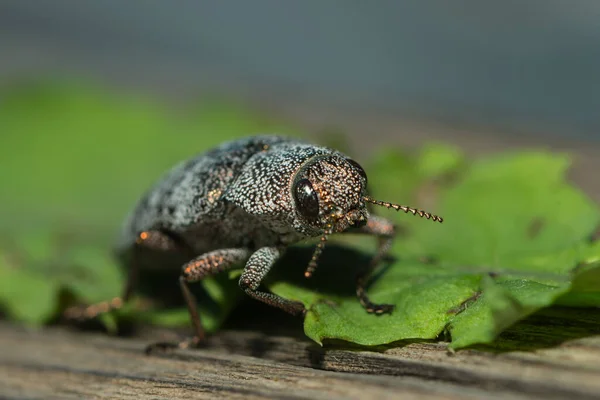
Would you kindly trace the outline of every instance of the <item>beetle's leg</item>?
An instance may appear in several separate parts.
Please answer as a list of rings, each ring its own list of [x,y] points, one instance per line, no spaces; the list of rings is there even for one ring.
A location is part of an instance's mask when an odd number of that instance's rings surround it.
[[[133,247],[131,258],[131,264],[129,267],[126,282],[120,297],[115,297],[109,301],[105,301],[86,306],[74,306],[67,308],[62,315],[68,320],[74,320],[83,321],[95,318],[101,314],[116,310],[122,307],[130,298],[136,288],[139,274],[140,266],[138,259],[139,252],[146,248],[161,251],[181,251],[185,249],[175,239],[160,231],[144,231],[139,234]]]
[[[240,278],[239,283],[240,287],[251,297],[267,304],[281,309],[293,315],[305,315],[306,309],[302,303],[285,299],[272,293],[258,290],[262,281],[273,265],[282,254],[282,249],[275,247],[263,247],[252,254],[249,259]]]
[[[251,250],[234,248],[232,249],[223,249],[212,251],[195,258],[182,266],[182,274],[179,279],[180,286],[189,311],[190,317],[194,330],[194,336],[179,343],[162,342],[151,344],[146,349],[147,354],[156,348],[182,348],[193,347],[203,342],[205,338],[205,333],[197,308],[197,303],[195,297],[189,288],[188,283],[200,281],[205,278],[227,270],[246,261],[251,254]]]
[[[190,290],[188,284],[190,282],[196,282],[208,277],[230,269],[235,266],[240,264],[247,260],[251,253],[248,249],[235,249],[223,249],[210,252],[198,257],[184,265],[182,270],[182,274],[179,280],[183,295],[187,304],[191,319],[194,326],[195,336],[195,341],[199,343],[204,340],[205,334],[197,309],[197,304],[194,296]]]
[[[382,260],[387,254],[392,244],[395,234],[395,226],[391,221],[377,216],[371,215],[368,220],[366,225],[351,231],[353,232],[374,235],[378,238],[379,243],[377,252],[371,261],[368,267],[357,276],[356,285],[356,294],[361,304],[368,313],[381,314],[389,313],[393,311],[395,305],[389,304],[376,304],[370,301],[365,289],[369,278],[374,271],[380,264]]]

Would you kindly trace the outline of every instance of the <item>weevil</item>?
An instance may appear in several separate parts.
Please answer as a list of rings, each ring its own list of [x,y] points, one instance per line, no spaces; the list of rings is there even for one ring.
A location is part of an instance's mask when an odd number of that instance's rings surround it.
[[[189,284],[237,266],[245,265],[239,280],[239,287],[251,297],[294,315],[305,316],[306,310],[302,303],[283,298],[261,288],[261,283],[271,268],[290,246],[309,238],[320,238],[304,274],[308,278],[315,273],[320,256],[330,235],[349,232],[372,235],[379,239],[378,249],[367,268],[356,277],[356,296],[367,313],[389,314],[395,306],[388,304],[374,304],[365,291],[367,279],[389,250],[395,235],[395,226],[391,221],[368,213],[367,204],[381,206],[442,222],[442,218],[415,208],[374,199],[367,194],[367,174],[356,161],[337,150],[278,135],[259,135],[227,142],[176,165],[142,196],[126,219],[115,246],[115,252],[120,262],[130,273],[121,297],[111,302],[68,311],[69,317],[88,318],[120,306],[130,298],[135,289],[138,274],[152,269],[180,268],[179,285],[188,308],[194,331],[193,338],[174,345],[181,347],[198,345],[205,340],[205,334]]]

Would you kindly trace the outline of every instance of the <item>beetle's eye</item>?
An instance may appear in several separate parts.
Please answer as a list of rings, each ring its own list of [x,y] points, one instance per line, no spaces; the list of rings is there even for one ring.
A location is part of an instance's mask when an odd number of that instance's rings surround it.
[[[317,195],[311,183],[308,179],[301,179],[295,184],[294,191],[294,197],[299,211],[302,216],[309,220],[316,220],[319,214],[319,203]]]
[[[365,182],[365,187],[367,183],[367,177],[365,172],[363,168],[355,161],[351,159],[347,159],[348,163],[354,167],[360,175],[364,178]]]

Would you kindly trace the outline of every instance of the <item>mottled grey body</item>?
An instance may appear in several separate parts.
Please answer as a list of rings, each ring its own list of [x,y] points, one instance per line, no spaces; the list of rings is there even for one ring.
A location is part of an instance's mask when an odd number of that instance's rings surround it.
[[[308,237],[319,236],[323,231],[305,223],[295,207],[292,195],[292,184],[301,167],[311,160],[326,157],[329,162],[322,165],[322,175],[346,180],[337,184],[347,189],[336,191],[343,197],[340,202],[345,203],[351,199],[358,201],[357,196],[350,196],[346,191],[352,186],[360,192],[361,183],[359,175],[353,175],[342,169],[344,176],[338,177],[335,173],[346,156],[334,150],[279,136],[263,135],[225,143],[216,148],[177,165],[145,194],[127,219],[117,243],[118,254],[125,253],[133,248],[140,232],[158,230],[174,234],[198,255],[217,249],[230,248],[257,249],[266,246],[289,245]],[[140,267],[153,268],[152,264]],[[159,269],[165,265],[155,265]]]

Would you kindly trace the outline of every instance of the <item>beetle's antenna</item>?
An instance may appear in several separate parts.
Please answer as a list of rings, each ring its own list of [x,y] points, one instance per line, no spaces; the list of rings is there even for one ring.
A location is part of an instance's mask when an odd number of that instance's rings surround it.
[[[443,222],[443,218],[433,214],[414,208],[406,206],[391,203],[377,200],[367,196],[363,196],[363,201],[371,203],[379,206],[383,206],[389,209],[390,208],[394,209],[397,211],[403,211],[406,213],[410,212],[414,215],[418,215],[425,218],[442,223]]]
[[[317,262],[325,246],[328,237],[326,233],[320,238],[320,242],[317,245],[307,268],[304,274],[305,278],[310,278],[313,274],[317,267]]]
[[[329,223],[326,227],[325,233],[321,236],[320,241],[317,245],[310,261],[306,270],[304,274],[305,278],[310,278],[316,270],[318,260],[324,248],[328,238],[328,236],[332,234],[333,224]]]

